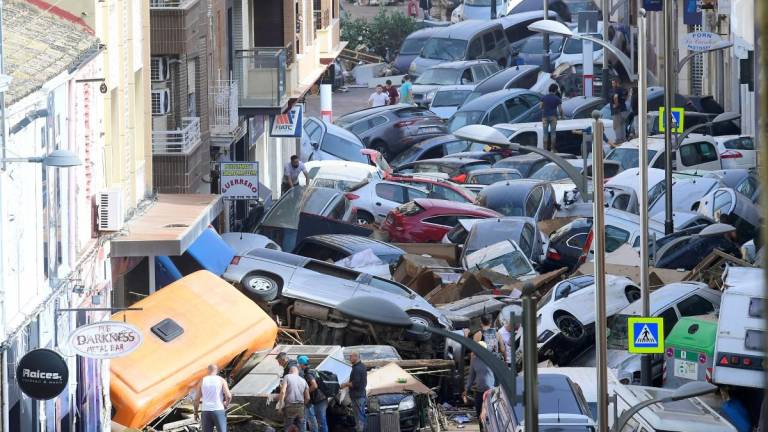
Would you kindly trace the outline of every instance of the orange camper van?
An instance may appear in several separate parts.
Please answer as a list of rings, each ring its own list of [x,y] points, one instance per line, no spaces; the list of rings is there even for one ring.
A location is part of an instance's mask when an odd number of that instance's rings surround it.
[[[159,290],[132,306],[143,310],[116,313],[112,318],[118,321],[124,320],[140,329],[143,335],[143,343],[129,355],[111,360],[111,397],[113,408],[113,421],[127,427],[143,428],[176,402],[185,397],[206,372],[207,365],[216,364],[221,368],[230,368],[236,373],[255,352],[267,353],[276,343],[277,325],[262,309],[231,285],[212,273],[202,270],[191,274]]]

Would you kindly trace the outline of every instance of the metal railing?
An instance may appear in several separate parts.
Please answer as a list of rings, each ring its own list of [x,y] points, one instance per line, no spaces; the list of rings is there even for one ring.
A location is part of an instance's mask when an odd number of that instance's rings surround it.
[[[238,102],[240,108],[257,108],[282,107],[287,101],[286,77],[287,59],[287,49],[282,47],[259,47],[243,50],[235,50],[235,68],[234,75],[239,87],[238,92]]]
[[[154,155],[187,155],[200,144],[201,140],[200,121],[200,117],[184,117],[182,120],[181,128],[176,130],[156,130],[152,132],[152,147]]]
[[[150,9],[168,9],[185,8],[198,0],[149,0],[150,5]],[[139,1],[135,0],[133,1]]]
[[[231,80],[216,80],[210,90],[209,98],[213,111],[210,123],[211,133],[218,135],[230,135],[238,126],[238,100],[239,94],[237,81]]]

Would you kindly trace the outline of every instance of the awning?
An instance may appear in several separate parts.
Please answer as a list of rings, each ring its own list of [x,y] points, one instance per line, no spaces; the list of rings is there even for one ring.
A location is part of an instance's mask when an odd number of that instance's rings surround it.
[[[145,213],[135,217],[124,227],[124,233],[111,241],[111,257],[168,256],[175,256],[182,255],[187,249],[219,214],[222,210],[222,206],[220,196],[211,194],[159,194],[156,201],[147,209]]]

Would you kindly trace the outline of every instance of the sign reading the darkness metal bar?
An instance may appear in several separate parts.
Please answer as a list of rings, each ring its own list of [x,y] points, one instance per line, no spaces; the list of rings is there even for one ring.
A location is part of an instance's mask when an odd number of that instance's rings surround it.
[[[259,198],[259,166],[258,162],[222,162],[220,165],[220,193],[224,199],[251,199],[255,200]]]
[[[663,0],[643,0],[643,8],[647,11],[662,11],[663,9]]]

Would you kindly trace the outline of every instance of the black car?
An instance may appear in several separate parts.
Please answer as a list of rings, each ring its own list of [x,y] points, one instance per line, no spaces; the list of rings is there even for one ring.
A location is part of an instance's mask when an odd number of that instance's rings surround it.
[[[493,168],[510,168],[517,169],[524,178],[528,178],[535,172],[551,161],[540,155],[535,153],[526,154],[513,156],[500,160],[493,165]],[[561,157],[568,159],[573,159],[576,157],[571,154],[557,154]]]
[[[599,97],[574,96],[563,100],[562,107],[565,119],[587,119],[592,118],[592,112],[596,110],[599,111],[604,107],[605,103],[603,98]]]
[[[503,69],[488,77],[479,83],[477,85],[471,94],[465,99],[464,104],[481,96],[492,92],[505,89],[518,88],[530,89],[537,82],[539,73],[541,72],[541,66],[533,65],[520,65]]]
[[[729,237],[735,232],[735,228],[729,225],[717,223],[706,227],[697,234],[680,237],[664,245],[656,254],[655,267],[661,268],[691,270],[704,260],[713,250],[718,249],[730,255],[740,258],[741,254],[739,246]]]
[[[483,160],[466,158],[457,158],[448,157],[444,158],[423,160],[403,165],[397,168],[393,173],[397,175],[404,174],[411,174],[415,175],[420,174],[441,174],[447,176],[449,180],[458,183],[464,183],[469,172],[478,169],[490,168],[491,164]]]
[[[498,212],[505,216],[523,216],[533,218],[537,222],[550,219],[554,216],[557,206],[555,193],[550,183],[537,180],[522,179],[497,182],[484,188],[478,195],[476,204]]]
[[[441,158],[459,152],[483,150],[486,145],[462,140],[451,134],[447,134],[422,141],[405,150],[395,158],[389,162],[392,167],[397,167],[404,164],[421,160]]]
[[[393,265],[397,263],[405,251],[391,244],[374,239],[355,235],[345,234],[326,234],[307,237],[302,240],[297,246],[293,252],[294,254],[322,261],[332,260],[336,262],[355,254],[366,250],[370,250],[380,259],[388,265]]]
[[[547,272],[564,267],[568,268],[569,272],[574,270],[579,264],[579,261],[583,253],[584,246],[589,236],[589,233],[592,227],[592,222],[591,218],[578,218],[560,228],[550,235],[549,242],[549,246],[544,260],[541,264],[541,272]]]

